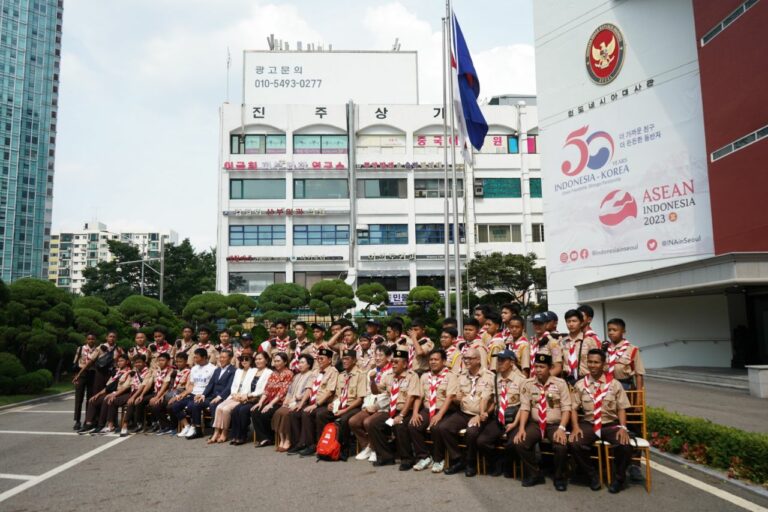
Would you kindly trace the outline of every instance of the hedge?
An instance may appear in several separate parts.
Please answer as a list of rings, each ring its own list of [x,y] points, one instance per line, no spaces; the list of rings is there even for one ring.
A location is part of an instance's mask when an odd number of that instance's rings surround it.
[[[716,424],[704,419],[685,416],[658,408],[648,407],[647,412],[647,425],[651,444],[662,451],[677,454],[687,459],[716,468],[726,470],[731,478],[746,479],[761,485],[768,485],[768,434],[747,432],[734,428]]]

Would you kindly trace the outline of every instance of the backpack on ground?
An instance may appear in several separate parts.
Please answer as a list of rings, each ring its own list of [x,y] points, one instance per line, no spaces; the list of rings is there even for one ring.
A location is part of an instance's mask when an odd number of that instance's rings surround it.
[[[336,461],[340,459],[341,446],[337,438],[338,436],[337,426],[335,422],[332,422],[325,425],[324,427],[317,446],[316,452],[318,460],[332,461]]]

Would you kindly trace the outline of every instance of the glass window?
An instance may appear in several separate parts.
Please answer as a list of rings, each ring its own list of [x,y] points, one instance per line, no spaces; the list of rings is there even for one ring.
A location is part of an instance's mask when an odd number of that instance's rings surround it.
[[[244,153],[244,143],[243,138],[239,135],[230,135],[230,150],[231,154],[240,154]]]
[[[360,135],[357,139],[358,148],[367,152],[387,154],[405,153],[406,141],[405,135]]]
[[[511,154],[517,154],[520,152],[519,149],[519,141],[517,136],[509,136],[508,139],[508,152]]]
[[[408,224],[371,224],[367,230],[358,230],[357,234],[358,238],[359,245],[399,245],[408,243]]]
[[[310,153],[317,154],[321,153],[321,135],[294,135],[293,141],[294,143],[294,153],[299,154]]]
[[[347,272],[329,271],[323,272],[294,272],[294,283],[295,283],[309,290],[315,284],[323,280],[339,279],[344,280],[347,276]]]
[[[229,225],[229,246],[284,246],[286,237],[285,229],[285,225]]]
[[[410,291],[410,277],[407,275],[394,276],[390,275],[388,276],[358,276],[357,283],[358,281],[358,286],[365,284],[379,283],[384,286],[387,291]]]
[[[445,281],[443,275],[417,275],[417,286],[431,286],[439,290],[445,290]]]
[[[445,198],[444,185],[444,180],[440,178],[436,178],[434,179],[415,179],[414,181],[416,198]],[[463,179],[457,179],[457,197],[463,197],[464,193]],[[448,190],[448,197],[452,197],[452,184],[449,179]]]
[[[230,199],[285,199],[285,179],[230,179]]]
[[[318,154],[322,153],[329,154],[343,154],[347,153],[348,143],[348,139],[347,135],[294,135],[294,153],[299,154]]]
[[[228,277],[229,285],[229,293],[259,294],[269,285],[277,283],[285,283],[285,272],[230,272]]]
[[[522,198],[521,183],[521,178],[483,178],[483,198]]]
[[[357,193],[359,198],[407,198],[407,179],[359,179],[357,182]]]
[[[532,229],[532,238],[533,242],[545,242],[544,231],[544,225],[540,223],[535,223],[531,225]]]
[[[294,199],[327,199],[348,198],[348,180],[344,179],[294,179]]]
[[[541,178],[529,178],[530,194],[530,198],[542,198],[542,189]]]
[[[331,225],[321,224],[319,225],[294,225],[293,240],[295,246],[320,245],[349,245],[349,225]]]
[[[346,135],[323,135],[321,139],[321,149],[323,154],[347,154],[348,139]]]
[[[537,136],[535,136],[529,135],[526,141],[527,145],[527,153],[532,154],[538,153],[537,152]]]
[[[503,224],[499,225],[491,224],[482,224],[476,226],[477,239],[478,243],[491,243],[514,242],[521,242],[521,225],[517,224]]]
[[[286,135],[266,135],[266,154],[282,154],[286,153]]]
[[[444,224],[416,224],[416,244],[440,244],[444,243]],[[459,224],[459,232],[460,242],[464,243],[465,239],[464,224]],[[452,223],[449,227],[449,242],[453,242],[453,226]]]
[[[245,141],[245,154],[265,154],[265,135],[249,135],[244,135]]]

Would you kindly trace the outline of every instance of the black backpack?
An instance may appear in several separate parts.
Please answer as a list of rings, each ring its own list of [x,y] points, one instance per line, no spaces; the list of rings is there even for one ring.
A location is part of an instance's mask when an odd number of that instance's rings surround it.
[[[114,360],[114,350],[109,350],[106,344],[100,347],[102,354],[98,358],[95,363],[97,369],[104,371],[109,369],[113,366]]]

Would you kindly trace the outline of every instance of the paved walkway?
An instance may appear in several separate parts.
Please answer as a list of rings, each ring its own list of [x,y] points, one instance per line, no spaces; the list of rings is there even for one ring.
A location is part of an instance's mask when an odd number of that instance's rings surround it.
[[[658,380],[651,377],[646,379],[647,393],[646,400],[647,405],[653,407],[662,407],[667,410],[690,416],[704,418],[716,423],[754,432],[768,433],[768,400],[752,397],[747,393],[736,390],[720,389],[714,387]]]

